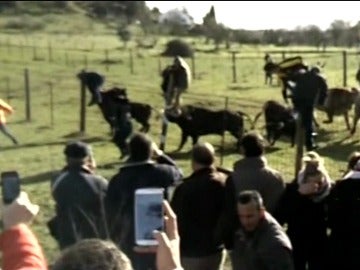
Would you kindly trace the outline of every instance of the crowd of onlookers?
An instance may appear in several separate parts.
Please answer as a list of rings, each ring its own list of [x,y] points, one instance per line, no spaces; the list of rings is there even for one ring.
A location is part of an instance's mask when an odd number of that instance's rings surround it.
[[[357,257],[360,252],[358,245],[360,222],[360,152],[353,152],[348,161],[347,171],[341,179],[331,179],[321,156],[315,152],[307,152],[303,158],[303,166],[295,179],[288,181],[268,164],[264,151],[264,142],[261,136],[255,133],[245,135],[240,144],[243,157],[234,163],[233,171],[217,167],[214,147],[208,143],[199,143],[193,146],[190,159],[192,172],[189,176],[184,176],[182,171],[171,158],[158,148],[147,135],[140,133],[132,136],[128,144],[129,156],[118,172],[109,181],[96,174],[96,162],[90,146],[80,141],[69,143],[65,148],[66,165],[51,183],[51,193],[55,203],[55,216],[47,224],[50,233],[56,240],[62,252],[57,261],[50,263],[53,269],[112,269],[209,270],[223,269],[226,256],[230,259],[232,269],[239,270],[306,270],[336,269],[351,270],[360,269],[360,263]],[[19,198],[10,205],[5,205],[3,213],[3,232],[0,238],[0,247],[3,253],[3,270],[28,269],[48,269],[47,263],[36,238],[27,225],[39,211],[39,207],[31,203],[26,193],[22,192]],[[165,219],[165,232],[154,232],[159,246],[143,248],[136,246],[134,236],[134,194],[138,188],[162,187],[165,191],[164,211]]]

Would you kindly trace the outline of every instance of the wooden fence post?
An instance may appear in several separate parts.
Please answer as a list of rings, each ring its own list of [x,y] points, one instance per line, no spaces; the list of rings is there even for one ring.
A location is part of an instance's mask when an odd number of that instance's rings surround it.
[[[220,166],[223,166],[224,151],[225,137],[225,127],[227,120],[227,116],[225,112],[227,111],[228,107],[228,97],[226,97],[225,100],[225,108],[223,118],[223,131],[221,143],[221,153],[220,162]]]
[[[85,134],[86,126],[86,88],[85,84],[81,79],[80,100],[81,100],[80,105],[80,132],[83,136]],[[85,72],[85,70],[81,71],[84,72]]]
[[[304,129],[302,123],[302,119],[300,113],[297,113],[296,126],[296,141],[295,139],[296,147],[295,166],[295,177],[297,177],[297,175],[301,168],[302,159],[304,147]]]
[[[51,81],[49,84],[49,90],[50,106],[50,123],[52,129],[54,126],[54,109],[53,92],[53,84]]]
[[[107,48],[105,51],[105,61],[106,71],[109,71],[109,52]]]
[[[344,51],[342,52],[343,56],[343,86],[346,87],[347,85],[347,51]]]
[[[27,68],[25,68],[24,73],[25,91],[25,99],[26,97],[25,103],[26,121],[30,122],[31,120],[31,102],[30,87],[29,76],[29,72]]]
[[[232,52],[232,63],[233,79],[233,83],[236,83],[237,82],[236,67],[236,52]]]
[[[131,74],[134,74],[134,70],[133,59],[133,54],[131,49],[129,53],[130,61],[130,70]]]
[[[52,62],[53,61],[52,56],[52,47],[51,42],[48,42],[48,52],[49,62]]]

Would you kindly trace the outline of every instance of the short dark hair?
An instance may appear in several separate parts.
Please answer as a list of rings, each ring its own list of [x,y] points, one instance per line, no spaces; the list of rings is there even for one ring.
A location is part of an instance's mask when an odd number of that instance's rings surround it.
[[[213,147],[211,144],[207,143],[199,143],[195,145],[192,150],[192,160],[197,163],[204,166],[211,166],[215,161],[215,159]]]
[[[151,157],[152,149],[152,141],[146,134],[142,133],[135,133],[131,138],[129,144],[130,160],[133,161],[143,161],[147,160]]]
[[[352,153],[351,154],[348,159],[348,170],[353,170],[355,166],[360,159],[360,152],[356,151]]]
[[[124,270],[133,270],[129,259],[114,243],[98,239],[84,239],[71,246],[64,250],[58,259],[57,259],[52,268],[54,270],[94,270],[101,269]]]
[[[237,198],[237,202],[240,204],[247,204],[251,202],[254,202],[256,205],[258,209],[264,208],[263,201],[263,200],[259,192],[255,190],[246,190],[241,192],[240,192]]]
[[[246,134],[242,139],[240,143],[240,146],[242,146],[244,150],[244,155],[247,157],[257,157],[261,156],[264,152],[264,140],[260,134],[253,132]]]
[[[79,141],[70,141],[72,142],[67,143],[64,149],[64,153],[67,158],[76,159],[81,160],[89,156],[90,156],[91,152],[90,147],[85,142]]]

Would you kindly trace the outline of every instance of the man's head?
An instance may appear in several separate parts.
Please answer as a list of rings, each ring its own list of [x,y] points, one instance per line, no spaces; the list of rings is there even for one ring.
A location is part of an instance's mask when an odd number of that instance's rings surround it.
[[[265,209],[261,195],[257,191],[251,190],[249,191],[244,191],[240,193],[237,199],[237,211],[240,222],[243,229],[247,232],[251,232],[255,231],[258,226],[260,222],[264,217],[265,213]]]
[[[140,133],[135,133],[131,138],[129,143],[129,147],[130,157],[131,161],[139,162],[141,161],[145,161],[151,158],[152,154],[152,141],[146,134]]]
[[[194,171],[198,170],[202,168],[209,167],[213,166],[213,165],[215,161],[215,151],[213,146],[209,143],[205,142],[206,143],[198,143],[193,147],[192,152],[192,160],[191,158],[192,163],[192,167]]]
[[[258,157],[264,154],[264,140],[260,134],[252,132],[247,134],[241,139],[240,145],[242,148],[244,152],[245,157]]]
[[[360,159],[360,152],[356,151],[352,152],[348,159],[348,168],[346,169],[351,170],[355,170],[355,168],[357,164]]]
[[[75,141],[67,144],[64,150],[64,152],[68,164],[77,164],[81,165],[91,160],[92,156],[91,149],[87,144],[81,141]]]
[[[115,244],[111,242],[105,241],[98,239],[84,239],[75,244],[63,251],[59,258],[56,261],[52,268],[54,270],[96,270],[101,269],[124,270],[132,270],[132,267],[130,261],[127,256],[118,249]]]

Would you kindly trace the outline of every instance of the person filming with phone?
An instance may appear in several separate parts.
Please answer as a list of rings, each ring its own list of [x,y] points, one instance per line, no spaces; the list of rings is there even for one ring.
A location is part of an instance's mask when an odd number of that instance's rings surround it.
[[[146,134],[140,133],[136,133],[131,138],[129,144],[129,158],[116,175],[111,178],[106,195],[106,210],[108,217],[109,230],[111,238],[125,253],[130,259],[135,270],[142,270],[155,269],[155,254],[144,254],[133,251],[136,245],[135,236],[134,212],[135,200],[135,193],[137,189],[146,188],[164,188],[164,200],[169,197],[169,188],[175,185],[181,180],[183,175],[181,170],[177,166],[174,161],[158,148]]]
[[[0,237],[0,248],[2,255],[1,269],[6,270],[48,270],[48,265],[43,250],[36,236],[31,229],[30,225],[40,210],[39,206],[31,202],[27,193],[18,189],[19,194],[9,203],[3,203],[2,210],[2,221],[3,227]],[[127,257],[115,244],[107,240],[99,239],[83,239],[62,251],[60,255],[53,263],[51,269],[54,270],[66,270],[73,269],[82,270],[101,269],[124,270],[133,270],[130,260]],[[156,257],[156,270],[181,270],[179,245],[180,241],[177,227],[176,216],[167,201],[163,201],[163,205],[165,226],[164,231],[160,231],[154,232],[154,237],[158,241],[158,245],[150,250]]]

